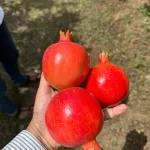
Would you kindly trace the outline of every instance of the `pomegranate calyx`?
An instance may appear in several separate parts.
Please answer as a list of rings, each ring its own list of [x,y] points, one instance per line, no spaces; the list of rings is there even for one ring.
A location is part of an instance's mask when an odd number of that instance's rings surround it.
[[[93,141],[89,141],[89,142],[82,145],[82,148],[85,150],[103,150],[101,148],[96,141],[97,140],[91,140]]]
[[[60,30],[60,41],[72,41],[70,40],[71,36],[72,32],[71,33],[68,29],[66,33],[66,34]]]
[[[103,50],[103,52],[99,54],[99,63],[104,63],[102,64],[106,63],[109,63],[109,57],[108,52],[104,52]]]

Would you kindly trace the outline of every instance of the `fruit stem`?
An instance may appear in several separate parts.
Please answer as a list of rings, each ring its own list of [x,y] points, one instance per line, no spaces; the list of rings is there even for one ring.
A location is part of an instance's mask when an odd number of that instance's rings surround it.
[[[108,52],[104,52],[104,51],[100,54],[99,55],[99,63],[104,63],[102,64],[106,63],[109,63],[109,59]]]
[[[72,41],[70,39],[72,32],[71,33],[68,29],[66,33],[66,35],[64,32],[60,31],[60,41]]]
[[[83,145],[82,146],[83,149],[86,150],[103,150],[101,148],[96,141],[97,140],[93,140]]]

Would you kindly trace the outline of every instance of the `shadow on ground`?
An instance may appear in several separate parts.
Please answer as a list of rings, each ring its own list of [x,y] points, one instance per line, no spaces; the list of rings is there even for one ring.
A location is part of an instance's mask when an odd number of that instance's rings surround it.
[[[144,150],[144,146],[146,145],[147,141],[147,136],[145,136],[143,132],[134,130],[131,131],[127,134],[126,139],[125,146],[124,144],[123,150],[130,150],[128,149],[133,150]]]

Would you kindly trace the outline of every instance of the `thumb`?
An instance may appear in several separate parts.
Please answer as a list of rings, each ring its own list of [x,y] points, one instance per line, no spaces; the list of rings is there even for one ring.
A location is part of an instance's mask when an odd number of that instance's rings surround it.
[[[45,113],[48,105],[50,101],[54,95],[55,93],[52,88],[45,79],[43,75],[43,74],[42,72],[41,77],[40,84],[36,95],[35,106],[35,111],[39,111],[43,113]]]
[[[104,119],[107,120],[117,116],[123,113],[127,110],[127,105],[123,104],[120,104],[112,108],[108,108],[105,110],[104,111]]]
[[[40,83],[37,94],[38,96],[44,94],[42,93],[47,94],[53,93],[53,89],[52,88],[49,84],[45,79],[43,74],[42,72],[41,77]]]

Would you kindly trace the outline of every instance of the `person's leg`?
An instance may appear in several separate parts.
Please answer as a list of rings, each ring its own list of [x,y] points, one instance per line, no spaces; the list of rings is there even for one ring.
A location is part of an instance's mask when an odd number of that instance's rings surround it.
[[[18,51],[13,40],[11,35],[5,22],[4,20],[3,22],[0,26],[0,61],[2,64],[5,70],[8,74],[11,79],[12,79],[15,84],[23,85],[24,86],[31,82],[32,82],[36,81],[40,79],[40,74],[39,72],[35,72],[33,71],[29,73],[26,75],[22,75],[20,72],[18,62]]]
[[[17,107],[15,104],[14,105],[10,99],[9,101],[9,99],[6,95],[6,86],[4,82],[0,79],[0,112],[10,115],[16,112],[17,111]]]
[[[9,31],[5,22],[3,22],[0,26],[0,61],[2,64],[5,70],[8,74],[15,84],[20,84],[20,85],[26,82],[29,76],[32,77],[30,74],[28,77],[25,75],[23,75],[21,74],[19,69],[17,60],[18,58],[18,51],[16,47]],[[7,90],[4,82],[0,79],[0,112],[6,114],[10,116],[17,116],[21,119],[24,119],[32,116],[32,111],[33,113],[32,106],[26,106],[28,105],[18,107],[17,105],[13,104],[11,100],[6,96],[6,90]]]
[[[5,70],[8,74],[9,76],[13,81],[13,82],[17,84],[24,83],[26,78],[21,74],[19,69],[18,62],[18,51],[13,40],[9,31],[5,22],[4,20],[3,22],[0,26],[0,60]]]
[[[18,107],[18,106],[13,103],[12,102],[6,95],[6,86],[4,82],[0,79],[0,113],[3,113],[9,116],[13,117],[17,117],[21,119],[24,119],[32,117],[33,111],[33,105],[26,105]]]

